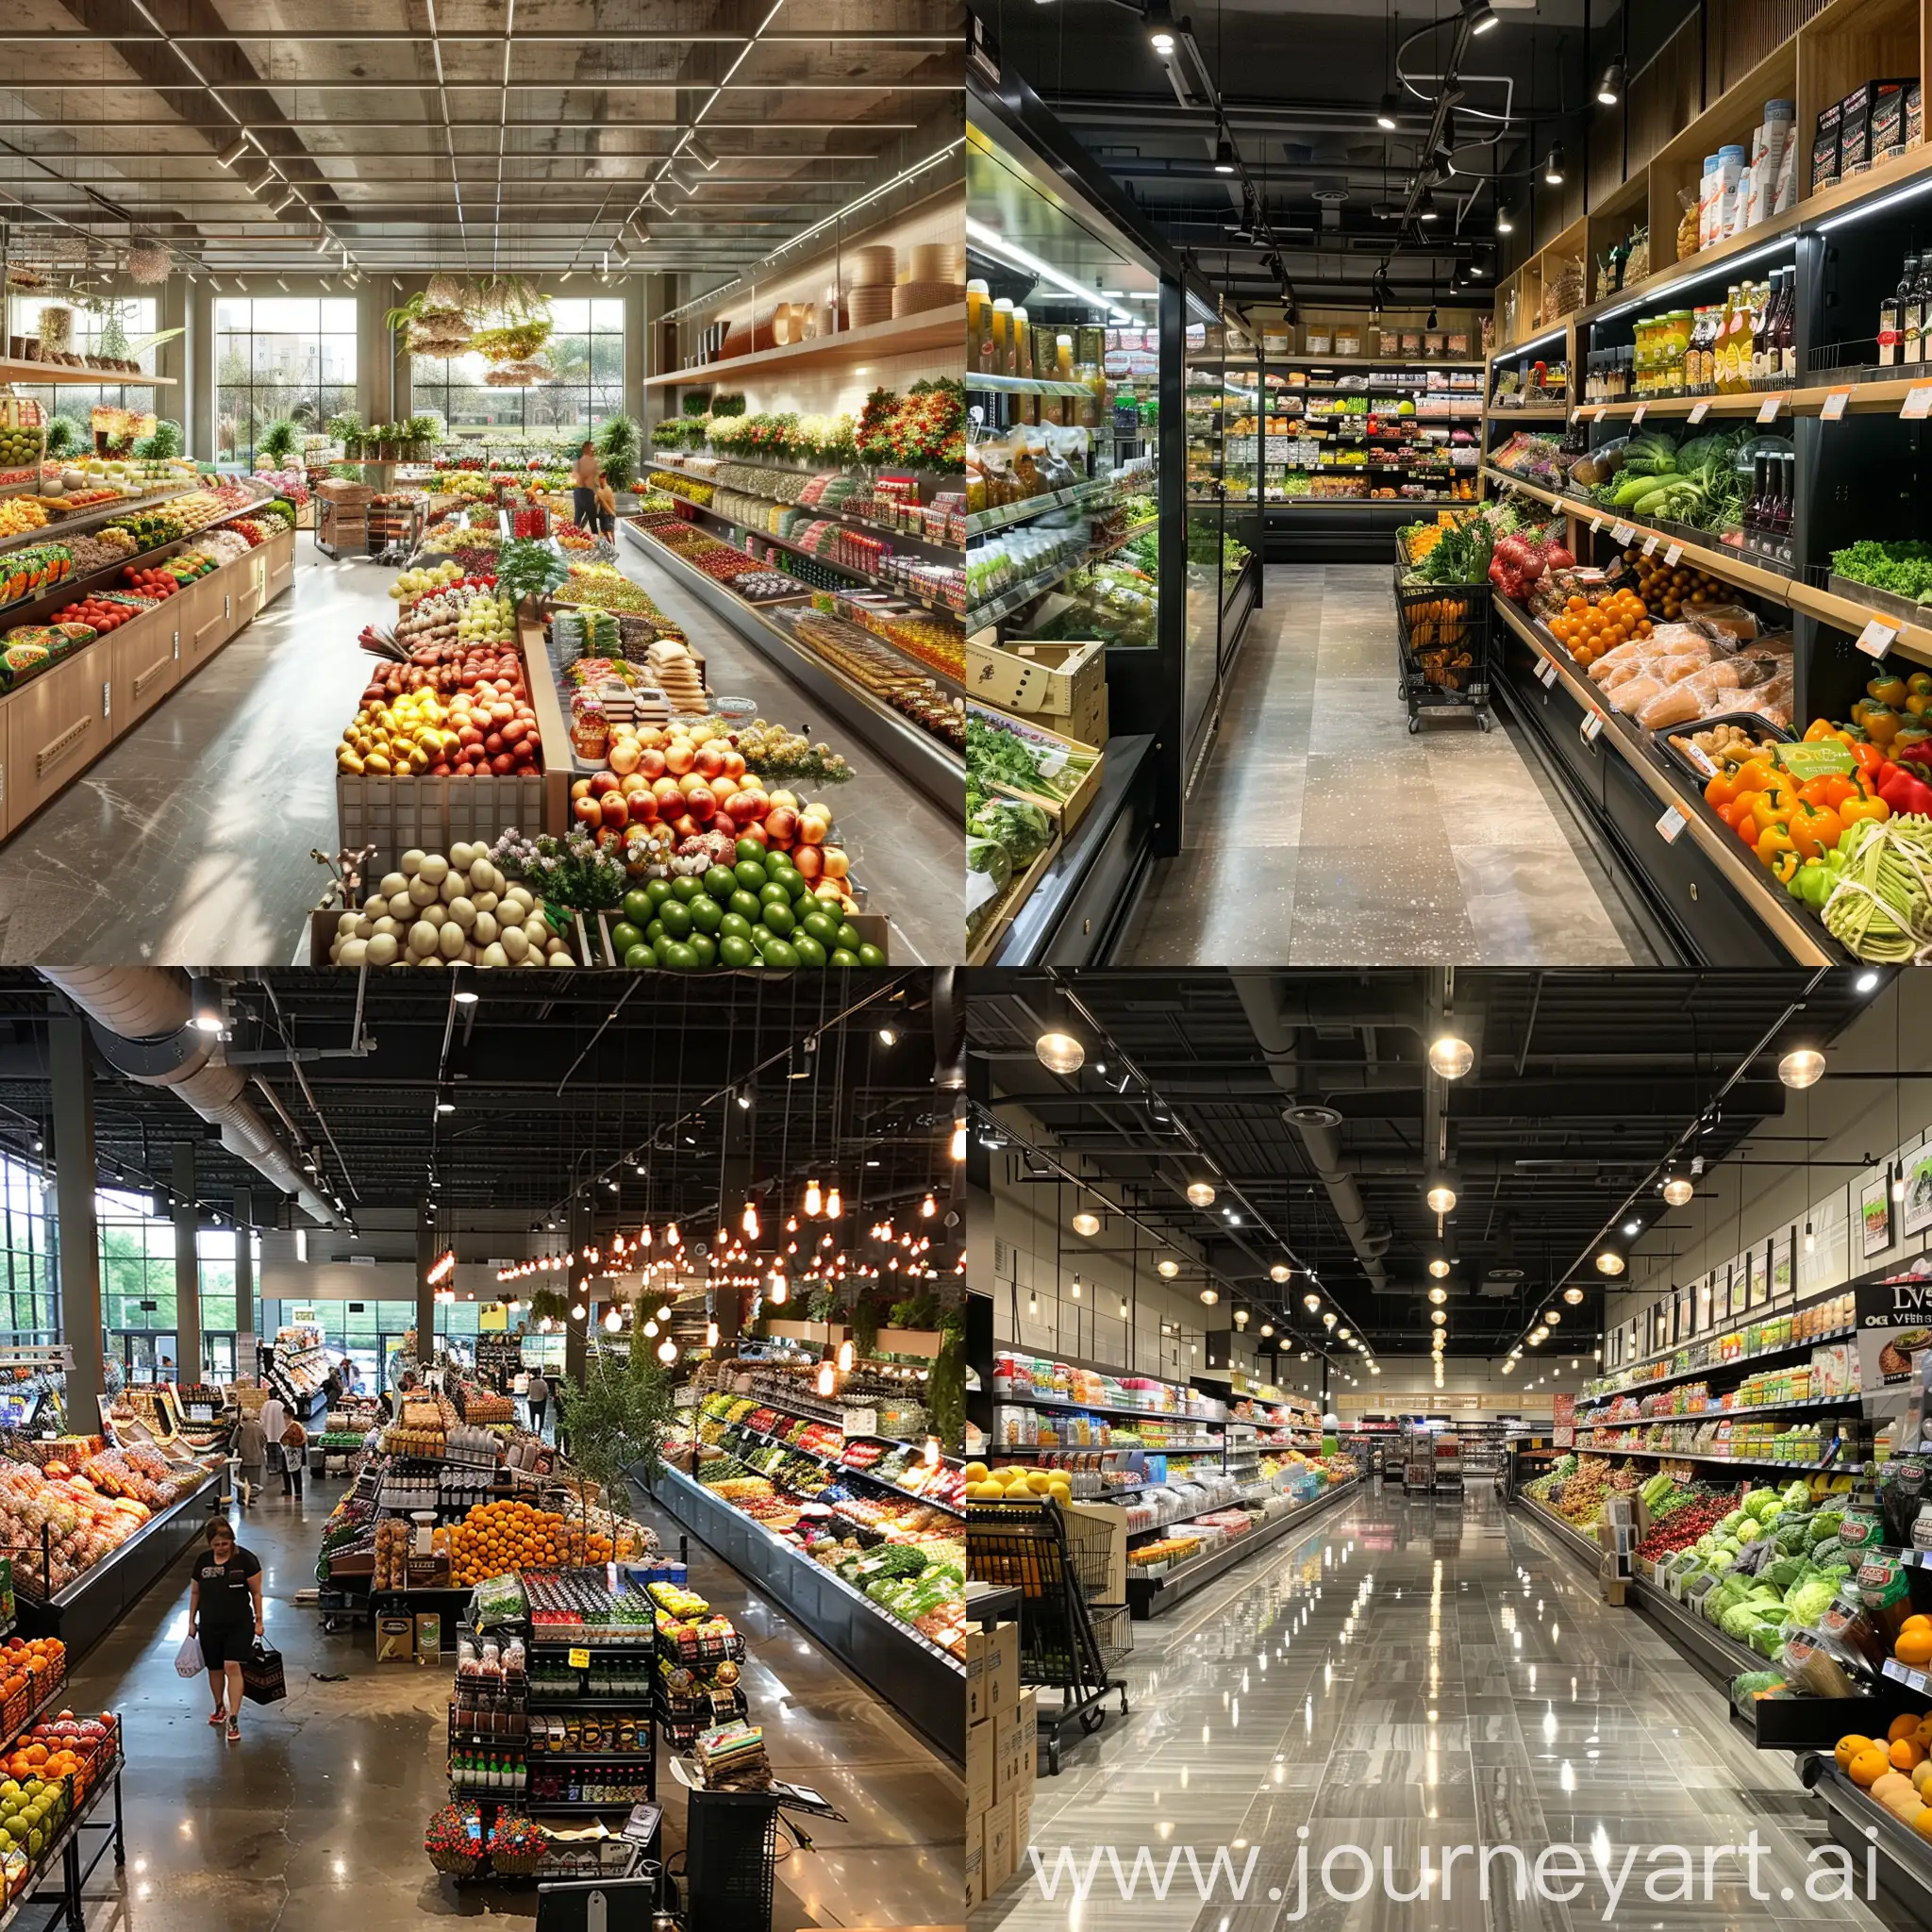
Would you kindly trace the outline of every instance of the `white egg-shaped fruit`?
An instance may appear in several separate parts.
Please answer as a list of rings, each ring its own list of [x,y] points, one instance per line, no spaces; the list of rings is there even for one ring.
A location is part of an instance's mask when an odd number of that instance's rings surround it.
[[[449,903],[447,910],[449,920],[457,924],[467,933],[474,925],[476,916],[475,906],[466,896],[458,895]]]
[[[427,855],[422,850],[413,848],[403,855],[399,862],[399,869],[406,877],[413,877],[417,875]]]
[[[473,902],[478,912],[495,912],[500,903],[499,896],[493,891],[472,894]]]
[[[374,967],[388,967],[394,963],[401,949],[393,934],[377,934],[367,940],[365,953],[367,963]]]
[[[390,913],[396,918],[408,921],[413,919],[417,908],[416,902],[408,889],[391,896],[388,903]]]
[[[441,855],[431,854],[425,856],[418,871],[418,875],[438,886],[450,874],[450,861]]]
[[[355,935],[358,923],[359,915],[352,911],[345,911],[339,918],[337,930],[338,936],[348,937]]]
[[[494,870],[487,857],[475,858],[469,869],[469,878],[472,887],[476,890],[493,890]]]
[[[477,962],[480,967],[492,969],[508,967],[510,962],[503,945],[499,943],[489,943],[482,948]]]
[[[466,841],[452,843],[449,854],[449,860],[453,867],[467,872],[481,848]]]
[[[459,958],[467,941],[463,927],[452,920],[441,925],[439,936],[438,951],[444,959],[452,959]]]
[[[419,920],[409,927],[408,941],[408,952],[420,958],[427,957],[437,952],[439,941],[439,927],[427,920]]]
[[[385,874],[381,882],[381,892],[384,897],[391,897],[396,893],[407,890],[408,878],[400,872],[393,871]]]
[[[351,936],[367,941],[373,934],[375,929],[375,921],[365,914],[357,920]]]
[[[527,936],[521,925],[509,924],[503,927],[500,935],[499,943],[512,964],[522,963],[530,951],[530,944]]]
[[[492,912],[476,908],[473,913],[472,937],[474,942],[480,946],[489,946],[497,940],[500,929],[498,923]]]
[[[408,890],[408,898],[416,905],[425,907],[435,904],[440,896],[437,885],[418,875],[411,878]]]

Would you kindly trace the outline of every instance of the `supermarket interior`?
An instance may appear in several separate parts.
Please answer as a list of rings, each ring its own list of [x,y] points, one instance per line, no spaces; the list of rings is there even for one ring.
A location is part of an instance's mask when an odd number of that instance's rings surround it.
[[[1932,19],[1919,0],[1665,0],[1665,4],[1234,5],[1206,13],[1067,0],[1061,6],[982,10],[968,75],[969,666],[983,727],[969,745],[969,958],[1001,966],[1431,963],[1761,967],[1901,961],[1924,947],[1932,658],[1921,481],[1932,339],[1932,174],[1918,78]]]
[[[699,969],[766,940],[701,924],[690,957],[616,931],[625,891],[747,840],[791,856],[849,935],[795,947],[789,904],[772,963],[839,949],[868,964],[943,961],[958,945],[963,796],[962,33],[942,0],[872,0],[741,23],[734,8],[629,7],[585,27],[528,7],[451,17],[379,0],[322,34],[241,6],[164,24],[53,8],[0,45],[8,145],[0,223],[0,958],[117,961],[136,930],[168,961],[322,965],[332,950],[308,914],[393,872],[405,853],[497,848],[574,916],[555,952],[577,963]],[[574,834],[622,865],[575,865]]]
[[[1036,1779],[1008,1793],[999,1710],[974,1710],[966,1746],[983,1926],[1043,1932],[1118,1911],[1138,1926],[1420,1924],[1916,1925],[1932,1919],[1932,1813],[1922,1800],[1932,1684],[1923,1440],[1932,1357],[1922,1296],[1932,1271],[1932,1082],[1925,975],[1853,969],[1624,973],[1419,968],[1365,973],[991,971],[974,975],[968,1016],[969,1244],[975,1300],[987,1290],[991,1388],[969,1392],[968,1588],[1037,1576],[1010,1641],[1041,1746]],[[1507,1847],[1545,1874],[1562,1858],[1577,1889],[1533,1890],[1448,1861],[1449,1846]],[[1703,1864],[1682,1887],[1657,1860],[1678,1840],[1743,1847],[1762,1862]]]
[[[950,985],[924,972],[870,974],[832,998],[829,976],[733,974],[717,992],[671,975],[541,973],[491,983],[291,971],[205,975],[122,966],[0,976],[0,1147],[10,1323],[0,1371],[0,1595],[6,1618],[0,1840],[5,1922],[264,1927],[321,1909],[376,1929],[475,1914],[684,1932],[769,1932],[828,1925],[926,1932],[960,1920],[965,1727],[963,1163],[954,1154],[960,1019]],[[225,1518],[260,1571],[259,1629],[215,1627],[216,1660],[242,1661],[245,1689],[225,1736],[202,1669],[218,1610],[200,1582],[208,1524]]]

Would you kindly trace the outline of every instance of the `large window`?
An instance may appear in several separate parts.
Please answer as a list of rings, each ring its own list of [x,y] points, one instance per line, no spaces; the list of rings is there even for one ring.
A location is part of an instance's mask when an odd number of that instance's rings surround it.
[[[55,1222],[46,1183],[40,1173],[12,1158],[0,1156],[0,1204],[4,1204],[6,1233],[5,1308],[7,1319],[0,1341],[21,1343],[52,1343],[60,1339],[54,1241]]]
[[[76,355],[107,354],[124,358],[158,327],[158,302],[152,296],[125,298],[96,312],[77,308],[57,297],[15,299],[13,329],[36,336],[43,334],[42,311],[51,308],[69,308],[72,349]],[[159,416],[179,416],[167,400],[178,392],[105,377],[97,384],[18,385],[18,392],[40,401],[51,419],[62,415],[79,426],[81,444],[91,453],[90,417],[95,406],[156,411]],[[150,348],[139,357],[143,367],[152,371],[157,354]]]
[[[174,1223],[152,1215],[146,1195],[104,1191],[96,1195],[101,1260],[102,1316],[108,1355],[123,1360],[132,1380],[177,1379],[175,1370],[178,1320]],[[231,1228],[203,1228],[197,1235],[197,1270],[201,1290],[204,1368],[228,1380],[236,1372],[233,1341],[237,1319],[235,1281],[236,1232]],[[253,1360],[242,1366],[252,1374]]]
[[[251,466],[259,437],[271,423],[285,418],[319,432],[329,417],[355,407],[357,399],[357,304],[354,298],[276,296],[216,298],[217,458]]]
[[[623,410],[625,303],[621,299],[594,297],[552,300],[554,332],[540,358],[557,372],[554,381],[523,389],[492,388],[483,380],[489,365],[479,354],[451,358],[413,358],[410,376],[412,412],[439,412],[453,436],[509,440],[527,437],[546,443],[579,437]]]

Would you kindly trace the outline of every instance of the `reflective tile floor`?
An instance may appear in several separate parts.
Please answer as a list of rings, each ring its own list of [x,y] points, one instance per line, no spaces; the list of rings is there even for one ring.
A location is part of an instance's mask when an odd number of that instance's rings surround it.
[[[355,642],[364,625],[391,625],[396,610],[387,592],[397,573],[368,559],[329,560],[298,532],[294,585],[0,849],[0,962],[307,965],[307,915],[328,883],[310,851],[339,849],[334,750],[358,704],[372,661]],[[845,753],[857,775],[832,791],[841,835],[877,909],[893,917],[893,964],[955,958],[963,918],[960,826],[818,712],[817,705],[628,545],[620,559],[707,657],[713,690],[756,698],[768,717]]]
[[[1825,1840],[1822,1810],[1798,1786],[1789,1755],[1756,1752],[1730,1724],[1723,1695],[1636,1611],[1606,1607],[1583,1563],[1483,1491],[1407,1501],[1399,1491],[1363,1493],[1162,1617],[1136,1624],[1128,1677],[1133,1710],[1071,1748],[1062,1774],[1038,1781],[1032,1838],[1057,1896],[1026,1866],[971,1922],[978,1932],[1274,1932],[1296,1926],[1419,1932],[1577,1932],[1603,1924],[1636,1932],[1710,1932],[1823,1924],[1869,1931],[1911,1924],[1889,1900],[1814,1903],[1806,1893],[1807,1851]],[[1718,1857],[1705,1896],[1705,1847],[1746,1844],[1754,1828],[1762,1846],[1756,1900],[1741,1857]],[[1477,1847],[1512,1847],[1524,1856],[1524,1896],[1507,1850],[1490,1857],[1491,1897],[1481,1898]],[[1148,1857],[1132,1899],[1115,1877],[1107,1847],[1128,1878],[1142,1846]],[[1174,1879],[1161,1903],[1151,1885],[1178,1852]],[[1690,1894],[1681,1893],[1678,1853],[1690,1855]],[[1535,1860],[1546,1853],[1545,1892],[1535,1892]],[[1095,1874],[1082,1903],[1069,1867],[1084,1877]],[[1231,1890],[1254,1857],[1244,1900]],[[1306,1901],[1297,1861],[1307,1848]]]
[[[1580,830],[1500,719],[1487,735],[1462,711],[1424,715],[1421,734],[1411,735],[1397,687],[1395,620],[1387,567],[1271,566],[1262,607],[1251,615],[1223,705],[1221,724],[1185,807],[1182,853],[1158,862],[1116,964],[1339,964],[1423,962],[1574,965],[1648,963],[1651,958]]]
[[[310,1584],[320,1530],[341,1487],[332,1482],[295,1506],[275,1496],[242,1516],[240,1536],[264,1563],[269,1637],[284,1654],[290,1696],[283,1705],[244,1707],[242,1742],[230,1748],[208,1725],[206,1677],[184,1683],[172,1668],[186,1627],[186,1561],[140,1601],[75,1674],[74,1707],[120,1709],[126,1724],[126,1865],[117,1878],[109,1857],[90,1882],[89,1932],[400,1932],[429,1918],[534,1917],[532,1887],[458,1886],[432,1871],[421,1852],[424,1823],[445,1799],[446,1712],[453,1658],[440,1668],[375,1663],[369,1630],[324,1636],[315,1612],[290,1600]],[[744,1684],[778,1774],[818,1788],[850,1823],[807,1822],[817,1851],[782,1857],[773,1923],[776,1932],[801,1927],[946,1923],[962,1888],[963,1787],[858,1682],[809,1647],[786,1620],[748,1597],[737,1575],[702,1549],[692,1550],[691,1584],[739,1623],[750,1641]],[[683,1794],[659,1757],[659,1787],[672,1847],[683,1844]],[[316,1681],[315,1673],[348,1674],[343,1683]]]

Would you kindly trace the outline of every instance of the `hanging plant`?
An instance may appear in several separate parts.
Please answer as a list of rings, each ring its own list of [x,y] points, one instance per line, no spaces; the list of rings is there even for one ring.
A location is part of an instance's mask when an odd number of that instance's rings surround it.
[[[51,304],[40,309],[39,333],[43,351],[65,353],[71,350],[73,339],[74,312],[71,307]]]
[[[966,1414],[965,1312],[962,1307],[947,1312],[941,1325],[941,1342],[927,1377],[925,1392],[930,1425],[942,1449],[956,1451],[963,1446]]]
[[[461,278],[447,274],[440,273],[431,276],[425,292],[425,305],[441,308],[462,309],[470,298],[469,287]]]
[[[548,341],[554,326],[547,317],[475,330],[471,337],[471,347],[493,363],[500,364],[529,361]]]
[[[547,1319],[558,1324],[567,1319],[568,1304],[563,1292],[555,1290],[543,1289],[533,1292],[528,1299],[529,1318],[534,1323]]]
[[[135,243],[130,247],[124,260],[124,270],[129,279],[139,284],[156,284],[165,282],[173,272],[173,253],[164,245],[151,239]]]

